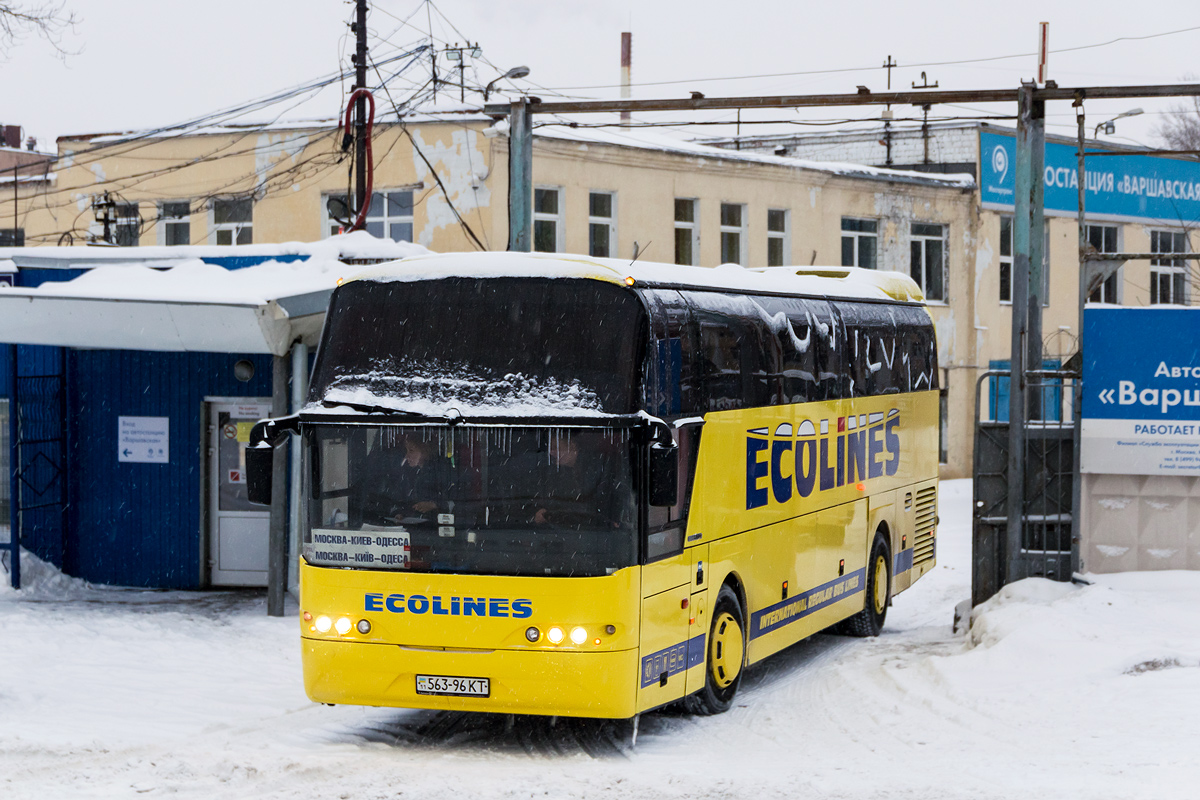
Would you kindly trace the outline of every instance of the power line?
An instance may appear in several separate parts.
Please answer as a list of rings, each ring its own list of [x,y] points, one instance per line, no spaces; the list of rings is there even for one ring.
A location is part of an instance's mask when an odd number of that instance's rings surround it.
[[[706,78],[695,78],[648,82],[633,83],[632,86],[660,86],[711,82],[833,74],[873,71],[882,68],[877,66],[866,67],[842,68]],[[1142,36],[1132,36],[1120,37],[1104,42],[1067,48],[1051,50],[1053,54],[1073,52],[1109,46],[1124,41],[1136,41],[1152,39],[1200,30],[1200,25],[1186,28]],[[956,60],[923,62],[903,65],[907,69],[982,63],[1035,56],[1037,52],[1028,52],[1008,55]],[[622,88],[622,84],[557,87],[562,91]]]

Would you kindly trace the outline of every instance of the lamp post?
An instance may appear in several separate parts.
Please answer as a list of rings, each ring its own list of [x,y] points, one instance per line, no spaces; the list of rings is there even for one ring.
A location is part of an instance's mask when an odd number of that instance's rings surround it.
[[[517,79],[527,77],[530,73],[530,68],[527,66],[518,66],[510,69],[505,73],[487,84],[484,91],[484,103],[488,100],[490,93],[495,85],[502,80],[509,79]]]
[[[1115,133],[1115,121],[1122,118],[1130,117],[1140,115],[1144,113],[1143,108],[1135,108],[1128,111],[1121,113],[1109,120],[1096,124],[1093,137],[1097,137],[1102,129],[1106,135],[1111,135]]]

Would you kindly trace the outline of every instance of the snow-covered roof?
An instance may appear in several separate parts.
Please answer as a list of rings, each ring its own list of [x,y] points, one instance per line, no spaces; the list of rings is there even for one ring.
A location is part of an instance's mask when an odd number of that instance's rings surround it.
[[[602,258],[568,254],[489,252],[434,254],[413,257],[370,267],[355,278],[382,282],[428,280],[452,277],[489,278],[507,277],[582,278],[627,285],[669,285],[742,291],[882,300],[923,301],[923,294],[911,278],[901,273],[854,268],[802,266],[747,269],[735,264],[726,264],[715,268],[695,267],[652,262]]]
[[[934,174],[914,171],[883,168],[847,163],[813,160],[721,148],[690,140],[680,139],[658,130],[614,127],[608,128],[577,128],[550,125],[536,128],[535,136],[589,144],[599,144],[655,150],[715,159],[772,165],[861,178],[961,188],[975,188],[975,177],[971,174]],[[508,130],[506,125],[498,123],[497,128]]]
[[[83,275],[66,282],[49,282],[35,288],[13,288],[0,285],[0,342],[112,349],[286,354],[296,338],[310,345],[317,341],[330,294],[340,280],[361,268],[343,263],[344,258],[383,258],[428,253],[422,246],[377,240],[361,232],[315,243],[214,248],[144,248],[171,251],[171,267],[161,270],[154,258],[138,263],[128,248],[32,248],[28,249],[80,251],[80,259],[102,252],[101,260],[73,261],[70,255],[56,254],[64,263],[90,267]],[[257,250],[264,255],[300,255],[287,261],[270,258],[256,265],[233,270],[204,260],[197,253],[216,251],[227,254]]]
[[[316,242],[293,242],[229,246],[205,245],[119,247],[103,245],[83,245],[63,247],[16,247],[0,248],[0,259],[12,259],[18,267],[75,269],[103,264],[139,264],[144,266],[171,267],[192,259],[197,259],[225,264],[237,260],[261,261],[271,258],[283,257],[291,260],[312,258],[348,261],[365,260],[398,259],[429,252],[426,248],[408,243],[377,238],[363,230],[329,237]]]

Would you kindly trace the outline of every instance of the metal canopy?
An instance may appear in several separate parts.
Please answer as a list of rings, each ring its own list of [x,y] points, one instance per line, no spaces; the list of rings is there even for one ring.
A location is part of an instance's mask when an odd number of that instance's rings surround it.
[[[47,284],[35,289],[0,289],[0,342],[96,349],[119,349],[161,351],[255,353],[285,356],[296,341],[312,346],[317,343],[332,288],[260,302],[195,302],[121,297],[118,290],[109,297],[81,297],[55,290],[67,284]]]

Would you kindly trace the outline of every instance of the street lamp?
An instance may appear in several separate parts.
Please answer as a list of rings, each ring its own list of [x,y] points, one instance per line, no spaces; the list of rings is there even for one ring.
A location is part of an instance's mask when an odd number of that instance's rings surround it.
[[[501,80],[525,78],[530,74],[530,68],[527,66],[518,66],[508,70],[507,72],[492,81],[485,87],[484,96],[484,102],[488,100],[490,93],[495,85]]]
[[[1121,113],[1109,120],[1096,125],[1094,133],[1094,137],[1098,136],[1101,128],[1107,136],[1115,133],[1115,121],[1122,118],[1140,115],[1144,113],[1143,109],[1139,108],[1135,108],[1128,111]]]

